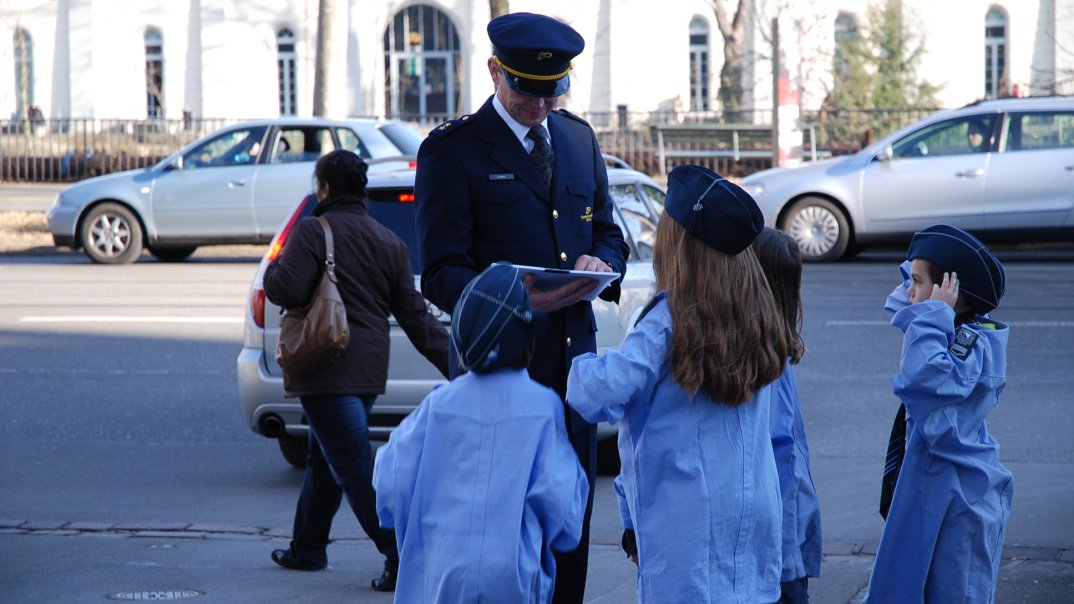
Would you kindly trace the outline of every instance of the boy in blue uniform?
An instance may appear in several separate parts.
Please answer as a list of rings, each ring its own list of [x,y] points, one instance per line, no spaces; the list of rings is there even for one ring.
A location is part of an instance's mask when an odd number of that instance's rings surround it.
[[[480,274],[464,290],[454,311],[451,338],[460,359],[469,372],[434,390],[392,435],[377,455],[373,481],[377,494],[377,510],[383,527],[394,527],[399,548],[400,562],[395,602],[422,604],[472,602],[545,604],[551,601],[556,569],[553,551],[570,551],[577,547],[590,486],[567,437],[562,401],[556,392],[533,381],[526,372],[535,329],[527,292],[515,268],[497,263]]]
[[[892,378],[893,390],[903,403],[893,427],[881,504],[886,523],[873,568],[865,604],[970,602],[986,604],[993,602],[1006,523],[1010,514],[1014,477],[998,460],[998,443],[987,430],[984,418],[997,403],[1006,382],[1007,325],[987,318],[1004,293],[1004,268],[982,243],[968,233],[947,225],[934,225],[915,234],[902,270],[905,282],[889,296],[885,309],[893,314],[892,324],[904,332],[900,372]]]
[[[575,358],[568,378],[567,401],[585,420],[619,422],[619,449],[623,467],[616,484],[624,527],[635,532],[639,603],[773,603],[780,595],[781,535],[780,491],[769,426],[772,389],[766,386],[779,377],[790,352],[786,329],[750,244],[763,226],[763,218],[753,199],[736,185],[700,166],[681,166],[670,172],[665,211],[659,222],[653,260],[658,294],[620,347],[601,356],[590,353]]]

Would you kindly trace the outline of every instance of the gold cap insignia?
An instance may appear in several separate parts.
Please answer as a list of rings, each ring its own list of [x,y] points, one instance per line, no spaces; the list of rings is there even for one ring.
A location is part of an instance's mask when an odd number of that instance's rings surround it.
[[[543,51],[536,54],[536,59],[539,61],[546,59],[549,59],[553,57],[553,53],[549,51]]]

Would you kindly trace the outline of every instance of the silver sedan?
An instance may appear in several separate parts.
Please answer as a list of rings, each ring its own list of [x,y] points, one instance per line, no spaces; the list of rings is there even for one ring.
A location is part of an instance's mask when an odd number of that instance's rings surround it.
[[[988,100],[938,113],[882,139],[852,155],[791,168],[766,170],[746,177],[740,184],[754,197],[765,216],[766,225],[784,230],[797,241],[806,261],[831,261],[869,245],[905,243],[915,231],[942,222],[968,230],[987,242],[1074,241],[1074,97]]]

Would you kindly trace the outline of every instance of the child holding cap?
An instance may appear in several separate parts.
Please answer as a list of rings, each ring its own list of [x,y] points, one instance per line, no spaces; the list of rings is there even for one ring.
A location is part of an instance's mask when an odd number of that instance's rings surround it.
[[[535,329],[527,291],[514,267],[495,263],[467,284],[453,313],[451,341],[468,372],[437,388],[398,427],[377,454],[373,478],[381,526],[395,529],[400,559],[395,601],[410,603],[507,602],[550,603],[556,569],[553,551],[572,551],[580,541],[589,485],[566,434],[564,405],[556,392],[531,380],[527,370]]]
[[[791,351],[786,328],[751,245],[764,222],[755,201],[738,186],[700,166],[681,166],[670,172],[665,211],[659,222],[653,260],[658,293],[621,346],[601,356],[590,353],[574,358],[567,384],[567,402],[588,421],[620,422],[619,446],[623,469],[615,484],[625,529],[624,548],[638,564],[638,602],[726,602],[774,603],[780,596],[781,536],[780,491],[770,432],[771,389],[764,387],[778,378]]]
[[[920,602],[993,602],[1006,523],[1010,514],[1014,477],[998,460],[999,445],[986,428],[985,417],[995,406],[1006,382],[1006,353],[1009,327],[988,317],[1004,293],[1005,277],[1003,267],[984,245],[969,233],[948,225],[935,225],[914,234],[906,261],[901,267],[904,283],[891,294],[885,307],[893,315],[892,324],[904,333],[899,373],[892,378],[893,390],[902,402],[892,433],[880,510],[886,521],[873,568],[865,604]]]

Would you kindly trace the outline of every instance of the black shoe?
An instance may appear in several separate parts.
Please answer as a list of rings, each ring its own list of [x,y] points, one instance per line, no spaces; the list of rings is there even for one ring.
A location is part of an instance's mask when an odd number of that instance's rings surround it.
[[[381,592],[390,592],[395,591],[397,582],[398,564],[398,560],[386,560],[384,570],[380,577],[376,578],[371,581],[371,585],[373,590]]]
[[[280,566],[288,569],[306,571],[318,571],[323,570],[327,567],[327,563],[318,564],[300,561],[296,559],[290,549],[277,549],[272,552],[271,559]]]

